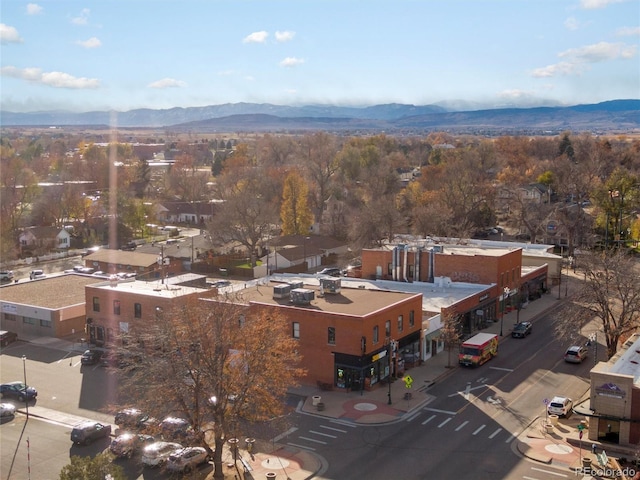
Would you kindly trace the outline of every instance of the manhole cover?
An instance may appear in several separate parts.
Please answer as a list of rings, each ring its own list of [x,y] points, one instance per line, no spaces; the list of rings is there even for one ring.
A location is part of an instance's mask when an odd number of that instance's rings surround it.
[[[573,449],[567,445],[550,444],[544,447],[546,448],[544,449],[551,453],[556,454],[569,454],[573,452]]]
[[[354,409],[358,410],[359,411],[372,411],[378,408],[377,407],[376,405],[371,403],[358,403],[354,405]]]
[[[271,457],[261,462],[261,466],[266,469],[270,469],[285,468],[289,467],[290,463],[288,460],[282,458],[276,457]]]

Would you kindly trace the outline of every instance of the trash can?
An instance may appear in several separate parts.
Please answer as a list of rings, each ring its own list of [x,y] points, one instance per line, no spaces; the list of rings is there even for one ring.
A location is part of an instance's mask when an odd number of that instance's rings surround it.
[[[312,397],[312,404],[313,406],[317,406],[321,401],[321,396],[317,395],[316,395]]]
[[[255,438],[250,437],[247,437],[246,439],[245,437],[246,449],[250,454],[253,450],[253,449],[255,442]]]

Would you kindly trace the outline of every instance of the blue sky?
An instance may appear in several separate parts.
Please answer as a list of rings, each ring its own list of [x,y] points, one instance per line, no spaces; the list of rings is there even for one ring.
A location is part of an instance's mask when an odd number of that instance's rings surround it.
[[[103,0],[97,1],[45,0],[33,2],[13,0],[2,2],[0,13],[1,110],[20,112],[59,109],[77,111],[186,107],[245,102],[291,105],[324,104],[358,106],[391,103],[422,105],[459,100],[496,106],[554,104],[570,105],[640,97],[640,2],[636,0],[373,0],[360,1],[340,0]]]

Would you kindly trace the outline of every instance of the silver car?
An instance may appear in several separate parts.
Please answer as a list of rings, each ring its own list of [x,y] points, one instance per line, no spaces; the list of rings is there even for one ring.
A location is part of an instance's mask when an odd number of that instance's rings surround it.
[[[156,467],[165,463],[168,459],[170,455],[179,450],[183,449],[183,446],[177,443],[172,442],[158,441],[147,446],[143,449],[141,461],[144,466],[149,467]]]
[[[170,455],[166,465],[168,470],[187,473],[191,471],[195,468],[209,460],[208,454],[205,448],[201,447],[188,447],[175,452]]]

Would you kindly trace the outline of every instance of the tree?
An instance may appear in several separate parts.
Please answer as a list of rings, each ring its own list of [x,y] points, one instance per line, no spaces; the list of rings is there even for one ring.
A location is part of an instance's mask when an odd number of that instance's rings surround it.
[[[285,179],[283,194],[283,200],[280,213],[282,224],[282,231],[284,235],[307,235],[313,222],[313,215],[308,206],[307,198],[308,196],[308,188],[304,180],[296,171],[292,171]]]
[[[615,251],[589,252],[580,255],[579,264],[585,275],[585,280],[573,294],[570,302],[565,303],[555,318],[556,333],[561,337],[574,338],[585,324],[595,317],[603,330],[606,342],[608,358],[612,357],[616,352],[620,341],[624,341],[628,335],[640,328],[640,286],[637,280],[640,275],[640,266],[637,260],[621,248]]]
[[[126,476],[122,467],[113,463],[110,455],[106,453],[101,453],[93,457],[88,457],[72,456],[69,464],[62,469],[59,475],[59,480],[104,480],[108,478],[114,480],[126,480]]]
[[[458,313],[447,310],[442,313],[442,321],[443,319],[442,327],[440,331],[440,338],[444,343],[448,353],[448,363],[447,368],[452,368],[453,366],[451,363],[452,351],[460,345],[461,331],[461,319]]]
[[[211,300],[197,300],[165,312],[159,311],[156,321],[139,326],[122,336],[121,354],[139,359],[127,367],[120,386],[134,404],[157,418],[176,413],[188,420],[196,436],[196,443],[205,447],[214,459],[214,478],[224,478],[222,458],[223,447],[228,439],[237,435],[238,421],[246,421],[256,425],[283,414],[285,393],[305,372],[295,366],[299,360],[294,339],[290,335],[287,322],[283,317],[256,306],[246,306],[233,299],[219,298]]]

